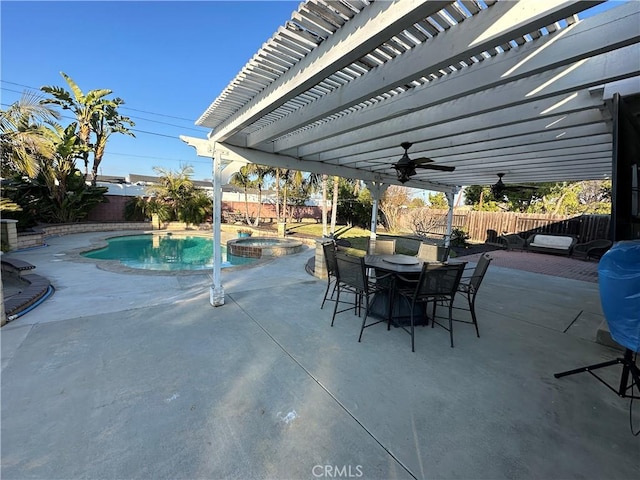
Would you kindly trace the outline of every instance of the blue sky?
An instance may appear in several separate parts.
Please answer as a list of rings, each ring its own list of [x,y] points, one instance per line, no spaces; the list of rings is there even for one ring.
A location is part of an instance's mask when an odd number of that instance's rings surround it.
[[[102,2],[95,1],[43,2],[1,0],[0,4],[1,24],[1,101],[3,109],[20,98],[24,90],[37,90],[44,85],[68,87],[59,72],[67,73],[84,92],[101,88],[110,89],[127,103],[120,110],[136,122],[134,138],[118,135],[112,136],[101,166],[101,174],[124,176],[131,173],[153,175],[153,166],[176,170],[185,163],[194,166],[194,179],[211,178],[211,161],[196,156],[195,150],[178,140],[181,134],[205,138],[209,130],[194,126],[195,121],[272,34],[288,20],[299,5],[299,1],[172,1],[136,2],[124,1]],[[616,1],[593,9],[597,12],[615,5]],[[63,118],[62,123],[69,123],[72,118]]]
[[[110,89],[126,102],[120,112],[134,119],[136,139],[116,134],[111,137],[102,165],[102,174],[124,176],[130,173],[153,175],[153,166],[176,170],[183,164],[191,164],[195,170],[194,179],[211,178],[211,161],[195,155],[195,150],[179,140],[181,134],[205,138],[209,130],[194,126],[195,121],[272,34],[289,19],[300,2],[282,1],[260,1],[132,2],[126,1],[104,2],[39,2],[2,0],[0,4],[1,22],[1,101],[3,109],[20,98],[24,90],[37,90],[46,84],[69,88],[59,72],[66,72],[84,92],[101,88]],[[67,116],[60,123],[67,124],[72,120]]]

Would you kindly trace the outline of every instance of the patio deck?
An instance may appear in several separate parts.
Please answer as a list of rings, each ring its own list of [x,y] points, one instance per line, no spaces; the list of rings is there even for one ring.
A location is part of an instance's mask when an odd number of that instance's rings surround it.
[[[640,469],[640,439],[629,432],[629,400],[619,398],[586,373],[555,380],[555,372],[615,358],[620,352],[592,341],[602,317],[597,284],[491,265],[477,300],[481,339],[470,325],[455,325],[456,348],[449,348],[447,331],[437,328],[418,328],[415,353],[411,353],[409,336],[401,329],[369,328],[358,344],[359,319],[348,312],[339,316],[331,329],[331,308],[319,309],[326,283],[305,273],[304,265],[312,251],[276,259],[254,267],[222,271],[228,304],[215,309],[208,304],[209,275],[167,276],[113,273],[76,260],[68,252],[96,237],[96,233],[50,239],[50,246],[21,254],[56,286],[56,293],[41,306],[2,328],[2,478],[313,478],[347,476],[376,479],[397,478],[634,478]],[[613,368],[603,374],[615,381],[621,371]],[[638,403],[634,404],[634,427],[640,427]]]

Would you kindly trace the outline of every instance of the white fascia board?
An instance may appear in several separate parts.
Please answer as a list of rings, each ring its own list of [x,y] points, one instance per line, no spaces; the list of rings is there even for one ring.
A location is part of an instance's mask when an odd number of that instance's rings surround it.
[[[390,1],[374,2],[324,41],[304,58],[286,72],[226,121],[219,125],[207,125],[204,113],[197,125],[215,127],[215,131],[211,135],[213,140],[222,141],[299,94],[304,92],[326,78],[357,60],[376,48],[394,34],[412,24],[418,19],[425,18],[451,3],[451,1],[396,0]]]
[[[426,88],[419,88],[413,93],[349,115],[308,131],[277,142],[276,152],[296,146],[293,137],[299,145],[317,141],[319,135],[329,140],[329,144],[347,144],[340,138],[344,135],[354,143],[401,132],[407,132],[407,142],[412,138],[411,131],[431,125],[437,125],[457,119],[559,96],[566,95],[567,102],[572,102],[580,96],[582,90],[596,85],[640,75],[640,64],[628,59],[640,56],[640,45],[636,44],[580,61],[570,66],[561,67],[539,74],[534,77],[509,83],[499,88],[467,95],[464,99],[459,99],[418,111],[412,111],[415,107],[426,103],[440,92],[444,94],[463,78],[434,82]],[[550,104],[546,110],[537,112],[541,116],[554,114],[559,105]],[[298,151],[301,158],[312,153],[303,146]],[[470,77],[472,69],[465,76]],[[399,113],[410,111],[403,115]]]
[[[560,10],[564,15],[567,11],[566,2],[524,2],[526,9],[515,8],[511,2],[502,2],[465,21],[463,25],[441,33],[422,44],[384,64],[306,107],[249,135],[248,146],[272,140],[342,110],[349,105],[354,105],[432,72],[456,63],[461,58],[468,58],[517,37],[549,24],[548,19]],[[510,67],[503,71],[511,73],[493,77],[494,84],[485,86],[485,88],[514,80],[541,70],[569,63],[593,54],[628,44],[632,42],[624,32],[636,29],[636,36],[640,35],[640,15],[631,5],[614,9],[617,13],[605,12],[592,22],[580,22],[560,32],[523,46],[517,56],[522,57],[521,68]],[[504,18],[511,18],[513,22],[513,29],[498,31],[487,37],[484,32],[491,31]],[[607,28],[606,36],[599,36],[593,32],[593,28]],[[576,12],[585,8],[577,1],[572,7]],[[527,18],[513,18],[516,15],[527,15]],[[537,54],[552,50],[539,58]],[[474,41],[484,35],[483,42]]]

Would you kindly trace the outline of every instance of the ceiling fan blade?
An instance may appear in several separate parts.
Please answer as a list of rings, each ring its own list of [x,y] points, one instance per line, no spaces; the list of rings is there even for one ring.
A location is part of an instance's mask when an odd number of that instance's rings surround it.
[[[423,164],[435,162],[433,160],[427,157],[420,157],[422,158],[413,159],[414,164],[417,165]]]
[[[538,188],[537,186],[527,185],[521,185],[509,184],[511,185],[506,185],[505,189],[518,190],[537,190]]]
[[[435,165],[427,164],[424,165],[416,164],[415,167],[418,168],[436,170],[448,172],[452,172],[454,171],[456,167],[452,166]]]

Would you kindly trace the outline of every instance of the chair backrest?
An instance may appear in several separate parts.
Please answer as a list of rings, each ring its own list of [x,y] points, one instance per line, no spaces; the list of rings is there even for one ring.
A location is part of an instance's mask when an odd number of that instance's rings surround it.
[[[368,285],[364,260],[364,257],[358,257],[347,254],[343,252],[337,251],[336,254],[337,278],[339,282],[366,292]]]
[[[375,245],[375,254],[382,255],[391,255],[395,254],[396,239],[391,239],[389,240],[376,240]]]
[[[336,244],[333,242],[328,242],[323,244],[323,251],[325,260],[325,264],[327,271],[327,275],[332,276],[336,276]]]
[[[424,263],[419,280],[413,298],[436,296],[448,296],[453,298],[458,288],[466,263],[466,262],[452,264],[434,264]]]
[[[424,243],[420,243],[419,249],[416,257],[424,262],[432,262],[439,261],[438,256],[438,246],[436,245]]]
[[[478,290],[481,283],[492,259],[492,257],[488,253],[484,253],[479,259],[475,268],[472,276],[469,283],[473,288],[476,292]]]

